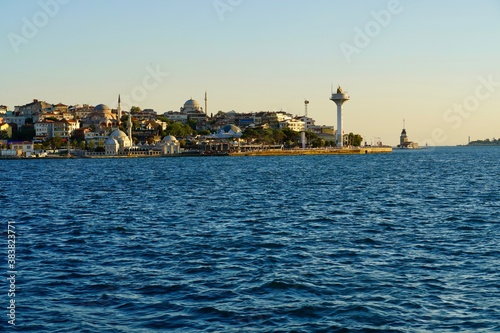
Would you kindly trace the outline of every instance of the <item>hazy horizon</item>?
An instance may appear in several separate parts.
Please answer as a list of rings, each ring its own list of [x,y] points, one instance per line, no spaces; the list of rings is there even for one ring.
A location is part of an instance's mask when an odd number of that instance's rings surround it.
[[[204,93],[208,91],[208,114],[221,111],[253,112],[282,110],[298,116],[304,114],[304,99],[310,100],[309,115],[319,124],[336,126],[335,104],[329,100],[332,86],[342,85],[352,98],[344,106],[344,131],[359,133],[369,142],[381,139],[385,144],[396,145],[405,119],[409,138],[421,145],[448,145],[465,144],[469,136],[474,140],[500,136],[500,71],[497,64],[500,53],[500,46],[495,42],[500,26],[500,2],[494,0],[441,2],[401,0],[348,2],[321,0],[312,1],[212,0],[129,1],[28,0],[24,1],[0,0],[0,8],[5,16],[0,23],[2,59],[1,66],[0,103],[12,109],[36,99],[65,104],[106,104],[115,109],[118,93],[128,99],[131,105],[153,109],[159,114],[171,110],[177,110],[191,97],[203,105]]]

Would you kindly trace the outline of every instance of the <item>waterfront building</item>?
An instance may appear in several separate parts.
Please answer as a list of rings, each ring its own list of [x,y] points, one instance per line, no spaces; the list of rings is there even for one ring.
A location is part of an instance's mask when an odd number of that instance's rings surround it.
[[[10,143],[10,149],[16,151],[16,156],[22,156],[29,157],[33,154],[34,150],[34,145],[32,141],[13,141],[11,142]]]
[[[111,156],[116,155],[117,155],[120,149],[120,145],[117,140],[111,137],[109,137],[105,142],[104,146],[105,150],[105,155]]]
[[[116,129],[109,135],[108,139],[112,139],[115,140],[118,145],[118,152],[122,153],[127,149],[132,147],[132,142],[125,132],[122,131],[118,129]]]
[[[0,114],[6,114],[8,110],[8,107],[4,105],[0,105]]]
[[[180,152],[180,145],[179,141],[175,137],[171,135],[166,135],[163,139],[160,144],[159,144],[162,150],[162,154],[165,155],[170,155],[179,154]]]

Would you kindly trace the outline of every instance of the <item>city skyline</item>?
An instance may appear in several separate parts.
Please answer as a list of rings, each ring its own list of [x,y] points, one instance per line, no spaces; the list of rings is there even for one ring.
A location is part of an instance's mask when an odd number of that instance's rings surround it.
[[[438,3],[427,1],[362,1],[354,3],[320,0],[312,2],[213,0],[155,2],[151,1],[79,1],[45,0],[24,2],[0,0],[0,9],[9,15],[0,22],[2,58],[1,72],[4,79],[0,85],[0,102],[11,109],[37,99],[53,103],[107,105],[116,109],[118,94],[143,109],[152,108],[160,114],[170,110],[177,110],[191,97],[203,105],[205,91],[208,91],[208,114],[233,110],[238,112],[283,111],[296,115],[304,114],[304,98],[310,101],[308,112],[319,124],[336,125],[336,105],[330,100],[332,83],[335,90],[339,83],[352,97],[344,108],[344,131],[360,133],[368,143],[379,137],[385,144],[396,145],[405,118],[409,137],[421,145],[453,145],[466,143],[468,138],[479,139],[499,137],[500,73],[495,61],[500,54],[500,46],[493,43],[500,24],[500,2],[492,0],[483,0],[473,4],[465,1]]]

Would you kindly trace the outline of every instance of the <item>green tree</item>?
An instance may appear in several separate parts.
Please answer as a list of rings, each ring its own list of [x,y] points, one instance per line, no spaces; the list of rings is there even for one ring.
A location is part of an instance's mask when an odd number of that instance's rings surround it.
[[[49,143],[51,147],[51,149],[56,149],[60,148],[63,144],[63,141],[61,137],[54,137],[50,139],[49,138]]]
[[[358,134],[353,134],[351,131],[348,136],[348,144],[352,145],[353,146],[357,147],[361,146],[361,144],[363,140],[362,136]]]
[[[297,146],[300,140],[300,133],[292,130],[286,127],[287,128],[283,128],[283,132],[285,136],[284,140],[285,144],[289,147],[292,147]]]
[[[12,138],[13,140],[26,141],[32,141],[36,133],[33,125],[27,124],[29,125],[24,125],[19,128],[19,130],[12,133]]]
[[[132,106],[130,110],[131,113],[136,113],[141,112],[141,108],[137,106]]]
[[[195,132],[197,128],[197,121],[193,119],[189,119],[187,122],[188,126],[189,125]]]
[[[201,130],[203,131],[199,131],[198,134],[203,135],[209,135],[210,133],[210,131],[208,130]]]
[[[6,130],[2,130],[0,133],[0,140],[6,140],[10,139],[10,138],[7,131]]]
[[[273,137],[274,141],[276,144],[280,144],[284,142],[283,141],[285,137],[285,135],[281,129],[276,129],[278,130],[274,130]]]

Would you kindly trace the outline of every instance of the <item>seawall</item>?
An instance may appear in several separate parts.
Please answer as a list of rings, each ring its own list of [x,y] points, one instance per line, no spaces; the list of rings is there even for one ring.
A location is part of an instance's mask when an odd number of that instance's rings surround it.
[[[337,155],[360,154],[371,154],[392,153],[392,147],[361,147],[357,148],[345,148],[341,149],[335,148],[311,149],[295,149],[285,150],[277,149],[259,150],[243,152],[235,152],[228,154],[231,156],[279,156],[302,155]]]

